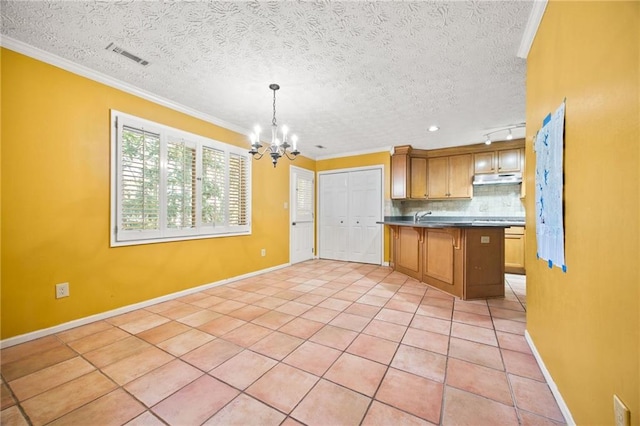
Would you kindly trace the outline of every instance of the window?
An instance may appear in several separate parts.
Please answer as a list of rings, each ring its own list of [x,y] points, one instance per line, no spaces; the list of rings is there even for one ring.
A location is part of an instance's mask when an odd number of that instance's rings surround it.
[[[112,111],[112,127],[115,131],[112,137],[112,222],[111,245],[115,246],[231,235],[245,235],[250,233],[250,162],[246,150],[118,112]]]

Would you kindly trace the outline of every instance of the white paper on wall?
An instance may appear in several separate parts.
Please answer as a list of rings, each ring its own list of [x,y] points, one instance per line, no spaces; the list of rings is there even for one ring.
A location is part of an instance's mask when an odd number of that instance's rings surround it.
[[[547,261],[550,268],[555,265],[561,268],[566,273],[566,267],[564,253],[563,195],[563,158],[565,101],[552,115],[546,117],[541,128],[536,135],[534,146],[536,157],[535,190],[536,224],[537,256]]]

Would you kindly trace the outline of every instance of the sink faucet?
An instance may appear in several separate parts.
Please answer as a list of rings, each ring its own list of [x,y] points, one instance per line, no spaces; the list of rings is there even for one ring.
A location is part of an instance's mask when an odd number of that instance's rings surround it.
[[[415,223],[419,222],[420,219],[427,215],[429,215],[433,212],[429,211],[419,211],[414,214],[414,223]]]

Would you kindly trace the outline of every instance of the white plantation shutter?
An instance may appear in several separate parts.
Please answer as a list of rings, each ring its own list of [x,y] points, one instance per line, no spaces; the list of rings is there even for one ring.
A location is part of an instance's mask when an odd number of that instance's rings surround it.
[[[166,215],[168,228],[179,229],[195,228],[196,224],[196,149],[195,144],[186,143],[185,141],[172,141],[170,140],[167,145],[166,188]]]
[[[245,235],[251,232],[250,224],[251,200],[250,194],[251,164],[246,150],[121,113],[112,110],[112,121],[116,130],[112,135],[112,224],[111,245],[115,246],[218,236]]]
[[[248,161],[248,157],[235,154],[230,154],[229,159],[229,195],[228,199],[229,205],[228,214],[229,212],[229,218],[228,222],[230,226],[240,226],[248,224]]]
[[[205,146],[202,150],[202,212],[201,216],[203,225],[208,226],[224,225],[225,217],[225,155],[224,151]]]
[[[120,174],[118,227],[127,239],[138,238],[144,235],[149,236],[156,235],[160,228],[160,134],[126,126],[122,126],[120,130],[122,143],[120,148]]]

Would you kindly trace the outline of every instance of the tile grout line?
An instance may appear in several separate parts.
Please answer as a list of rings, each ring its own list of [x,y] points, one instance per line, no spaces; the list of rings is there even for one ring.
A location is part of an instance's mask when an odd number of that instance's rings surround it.
[[[354,286],[356,282],[366,278],[368,275],[363,275],[357,280],[346,283],[340,283],[341,285],[336,288],[331,288],[331,290],[336,290],[328,296],[323,295],[324,299],[314,304],[306,303],[303,304],[310,306],[308,309],[295,315],[280,311],[276,311],[277,307],[269,309],[269,312],[279,312],[288,315],[292,315],[293,318],[274,329],[275,328],[268,327],[269,333],[258,340],[247,346],[241,346],[243,350],[234,356],[247,350],[260,356],[264,356],[277,362],[268,370],[261,374],[261,376],[257,378],[243,390],[239,390],[239,395],[242,394],[259,401],[269,407],[285,415],[284,422],[288,418],[295,419],[289,414],[285,413],[263,401],[255,398],[247,393],[245,391],[280,363],[288,364],[284,363],[286,356],[282,358],[282,360],[272,357],[271,355],[263,354],[251,348],[254,345],[264,340],[271,335],[276,332],[299,338],[298,336],[288,334],[279,330],[292,321],[299,319],[305,319],[302,315],[315,307],[317,307],[325,301],[330,298],[349,302],[349,304],[340,310],[336,310],[337,314],[331,319],[327,321],[320,321],[323,325],[320,329],[316,330],[312,335],[307,337],[289,353],[289,354],[305,343],[308,342],[319,344],[329,348],[336,349],[323,343],[313,342],[310,339],[328,325],[344,330],[348,330],[354,332],[355,334],[354,338],[350,341],[344,349],[340,349],[340,354],[324,371],[321,376],[316,376],[318,379],[314,385],[297,403],[290,412],[291,414],[318,384],[321,380],[325,380],[336,385],[365,397],[369,398],[369,402],[365,411],[364,417],[359,421],[362,423],[373,404],[374,400],[380,403],[414,416],[415,415],[381,401],[375,399],[384,381],[388,374],[390,368],[394,368],[390,365],[400,349],[400,345],[404,345],[403,341],[406,336],[409,329],[414,319],[418,316],[417,312],[422,305],[425,299],[428,295],[428,288],[422,295],[420,300],[416,305],[412,312],[391,308],[386,308],[386,305],[393,300],[395,296],[402,295],[415,295],[414,293],[406,292],[399,292],[407,283],[406,279],[403,284],[391,283],[386,283],[390,285],[397,286],[397,289],[388,297],[384,297],[386,300],[383,305],[370,305],[365,302],[357,302],[360,298],[366,295],[383,283],[384,279],[390,275],[390,272],[381,278],[374,278],[378,280],[364,292],[360,293],[360,297],[354,300],[342,299],[334,297],[337,294],[344,291],[349,291],[349,287]],[[365,359],[369,359],[358,355],[346,352],[356,339],[361,335],[365,335],[387,340],[386,338],[368,334],[363,332],[384,309],[392,310],[398,312],[411,313],[411,318],[406,325],[393,322],[386,319],[379,319],[379,321],[390,324],[398,325],[404,328],[402,335],[398,341],[388,340],[397,344],[393,355],[388,364],[380,364],[385,366],[385,372],[378,384],[371,397],[356,390],[332,381],[324,377],[343,355],[348,353],[351,355]],[[440,404],[440,422],[443,422],[445,393],[447,385],[447,376],[450,354],[452,334],[451,334],[453,322],[468,325],[473,325],[454,320],[453,315],[456,311],[455,306],[455,299],[450,309],[451,315],[449,321],[449,331],[448,338],[447,353],[445,356],[445,367],[442,385],[443,390],[441,403]],[[217,312],[212,309],[216,304],[206,307],[202,307],[195,305],[190,301],[180,301],[180,302],[198,309],[201,311],[209,311],[218,313],[223,317],[236,318],[230,315],[230,314],[240,309],[242,309],[248,306],[258,306],[252,304],[262,299],[254,300],[248,303],[236,299],[251,294],[261,295],[263,299],[267,297],[276,297],[255,292],[257,291],[237,290],[248,294],[232,296],[225,300],[226,301],[232,300],[245,305],[235,310],[224,313]],[[210,342],[219,339],[225,340],[224,335],[231,333],[234,329],[226,332],[225,334],[218,336],[205,332],[213,337],[213,340],[201,344],[178,356],[173,354],[156,345],[160,343],[150,344],[150,345],[170,355],[175,360],[177,359],[196,368],[202,373],[196,380],[206,375],[222,382],[226,384],[226,382],[211,375],[210,372],[217,367],[214,368],[207,371],[202,370],[198,367],[182,359],[182,357],[200,348]],[[348,313],[351,315],[355,315],[367,319],[366,324],[358,331],[343,327],[343,326],[331,324],[335,319],[343,313]],[[118,389],[123,389],[127,394],[131,396],[137,401],[139,401],[137,398],[124,389],[124,385],[121,386],[103,372],[101,367],[99,368],[81,354],[64,342],[56,335],[56,339],[76,354],[89,363],[93,367],[112,382],[117,388],[105,394],[106,395]],[[366,315],[352,314],[346,311],[356,304],[359,304],[376,307],[377,311],[371,316]],[[184,317],[174,319],[163,315],[162,312],[155,312],[147,310],[145,306],[137,311],[146,311],[150,315],[155,314],[167,319],[167,323],[174,322],[184,325],[190,329],[178,334],[179,335],[183,334],[191,330],[203,331],[198,328],[201,324],[197,326],[194,326],[178,321]],[[495,327],[493,313],[491,309],[493,307],[485,303],[489,312],[489,317],[491,320],[493,328],[493,334],[497,342],[497,347],[500,353],[501,359],[503,363],[503,366],[506,366],[503,355],[503,350],[497,338],[497,330]],[[105,347],[129,337],[134,337],[143,341],[148,342],[142,338],[138,337],[138,334],[148,330],[142,330],[135,334],[133,334],[120,326],[127,324],[125,323],[118,325],[111,323],[107,320],[106,322],[111,326],[125,332],[128,336],[124,337],[104,346]],[[284,304],[292,302],[298,303],[302,303],[304,302],[297,302],[297,299],[306,295],[312,294],[312,290],[306,290],[297,297],[289,299],[282,299],[286,300]],[[515,404],[515,396],[510,381],[508,380],[511,397],[519,419],[521,418],[519,409]],[[189,384],[186,385],[176,390],[164,399],[154,404],[154,406],[161,403],[163,401],[188,386]],[[305,284],[303,283],[291,283],[296,285],[281,288],[281,292],[288,291],[295,287]],[[210,418],[214,416],[236,398],[234,398],[223,406],[219,407],[216,412],[212,414]],[[141,406],[145,407],[145,412],[149,412],[156,417],[151,407],[147,408],[143,402]],[[230,285],[227,287],[235,289],[241,287],[241,281],[232,286]],[[252,322],[256,317],[248,321],[240,320],[245,322],[245,324],[250,324],[259,325]],[[335,281],[333,279],[315,288],[317,289],[322,288],[325,284],[333,282]],[[104,347],[99,347],[85,353],[90,353],[99,350]],[[122,360],[117,360],[103,366],[103,368],[113,364]],[[82,407],[77,407],[68,413],[65,413],[63,416],[68,414]],[[275,283],[263,284],[263,286],[269,287]],[[522,304],[522,302],[518,299],[520,304],[526,312],[526,308]],[[417,347],[417,349],[433,352],[427,349]],[[511,310],[509,308],[499,307],[496,306],[496,308]],[[94,399],[81,406],[84,406],[94,401],[96,400]],[[504,372],[508,379],[508,372],[507,372],[505,367]],[[518,335],[517,333],[505,332],[503,333]],[[428,315],[425,316],[429,318],[438,318]],[[468,340],[469,341],[481,344],[481,342],[476,342],[472,340]],[[281,279],[282,283],[288,280],[286,279]],[[212,294],[202,291],[202,293],[210,295]],[[15,403],[21,408],[20,402]],[[405,344],[410,347],[416,347],[409,344]],[[7,385],[13,396],[13,392],[7,384]],[[372,360],[368,360],[370,361],[378,363],[378,361]],[[155,368],[152,372],[161,367],[161,366]],[[200,298],[192,302],[196,302],[202,298]],[[409,374],[415,375],[417,374],[406,372]],[[238,389],[231,385],[230,385],[233,389]],[[103,397],[105,395],[102,395],[95,399]],[[513,321],[510,319],[504,319],[508,321]],[[79,339],[75,339],[69,342],[72,342]],[[173,337],[171,337],[162,341],[165,341]],[[222,365],[225,361],[224,361],[218,365]],[[513,289],[510,286],[510,288],[513,293]],[[419,377],[423,377],[424,376],[416,375]],[[224,303],[225,302],[220,302],[217,304]],[[467,311],[459,311],[463,313]],[[26,412],[22,414],[26,416]],[[343,273],[343,276],[348,273]],[[492,399],[488,398],[487,399],[494,401]],[[152,330],[155,327],[151,327]],[[460,338],[466,340],[466,338]],[[233,358],[233,357],[227,359],[227,360]],[[156,327],[163,325],[161,324]],[[144,373],[148,374],[149,372]],[[425,379],[432,380],[427,378]]]

